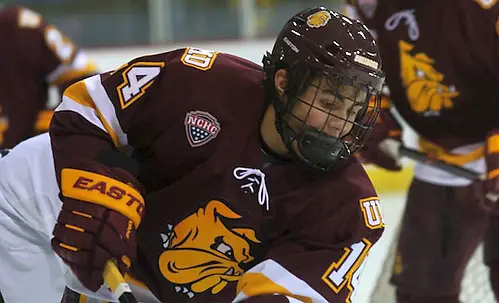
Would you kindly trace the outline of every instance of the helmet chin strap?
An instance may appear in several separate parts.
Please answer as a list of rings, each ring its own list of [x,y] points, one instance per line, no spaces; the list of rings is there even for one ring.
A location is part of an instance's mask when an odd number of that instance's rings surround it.
[[[296,139],[298,146],[299,154],[300,152],[302,158],[311,164],[319,168],[325,169],[329,168],[339,161],[350,155],[348,148],[341,139],[327,136],[314,129],[312,130],[304,130]]]
[[[332,167],[341,160],[349,156],[350,152],[348,147],[341,139],[325,135],[310,126],[298,132],[291,128],[281,120],[280,125],[282,130],[281,135],[284,142],[289,152],[293,157],[301,162],[322,170],[326,170]],[[293,142],[297,142],[296,146],[298,150],[293,146]]]

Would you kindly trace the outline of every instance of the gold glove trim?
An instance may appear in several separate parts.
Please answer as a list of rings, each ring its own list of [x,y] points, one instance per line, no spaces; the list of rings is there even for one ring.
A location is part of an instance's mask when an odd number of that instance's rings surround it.
[[[76,169],[64,168],[61,174],[61,185],[62,195],[66,197],[86,202],[97,204],[116,211],[122,214],[131,220],[137,229],[140,224],[145,204],[143,198],[139,192],[131,186],[117,180],[99,174]]]

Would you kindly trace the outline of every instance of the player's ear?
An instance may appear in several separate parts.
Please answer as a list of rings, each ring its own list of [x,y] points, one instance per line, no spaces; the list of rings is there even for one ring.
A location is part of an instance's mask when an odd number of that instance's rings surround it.
[[[275,89],[281,100],[285,99],[284,98],[284,93],[287,86],[288,81],[287,72],[285,69],[281,69],[277,70],[274,76]]]

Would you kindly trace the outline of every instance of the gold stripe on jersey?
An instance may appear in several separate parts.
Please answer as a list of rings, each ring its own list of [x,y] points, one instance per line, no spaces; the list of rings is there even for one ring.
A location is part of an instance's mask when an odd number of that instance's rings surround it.
[[[142,282],[136,279],[132,276],[127,273],[126,272],[124,278],[127,283],[143,289],[145,290],[149,290],[149,288]]]
[[[300,302],[311,303],[314,301],[311,298],[303,296],[293,294],[287,289],[273,281],[262,273],[245,273],[241,278],[237,286],[237,293],[244,293],[246,296],[251,297],[262,295],[278,294],[298,299]]]
[[[112,178],[99,174],[81,170],[68,168],[64,168],[61,173],[61,192],[63,196],[85,202],[101,205],[110,209],[117,211],[131,220],[137,229],[140,224],[144,208],[144,200],[141,194],[134,188],[129,185]]]
[[[488,179],[493,179],[499,176],[499,168],[495,169],[494,169],[489,172],[487,176]]]
[[[69,69],[69,70],[65,72],[60,75],[49,84],[54,85],[59,85],[73,81],[75,79],[81,79],[81,78],[95,74],[98,72],[97,65],[93,62],[88,62],[86,65],[80,68]]]
[[[116,147],[121,148],[121,144],[120,143],[117,135],[115,131],[111,128],[109,124],[106,120],[104,116],[99,110],[95,104],[88,91],[84,81],[79,81],[70,86],[65,90],[64,95],[74,101],[82,105],[93,109],[96,113],[104,127],[107,132],[111,138]]]
[[[280,294],[280,295],[299,300],[301,302],[328,302],[325,298],[305,281],[299,278],[277,262],[271,259],[268,259],[258,264],[242,275],[238,282],[236,289],[237,296],[233,302],[241,302],[252,296]]]
[[[35,125],[35,131],[39,133],[44,132],[46,132],[49,128],[52,117],[54,113],[52,110],[43,110],[38,113],[38,116]]]
[[[462,166],[467,163],[472,162],[481,158],[484,156],[484,148],[480,147],[468,153],[460,155],[461,154],[454,154],[435,144],[420,138],[419,141],[419,147],[421,151],[426,153],[438,159],[446,162],[452,164]]]
[[[487,152],[488,154],[499,153],[499,134],[495,134],[490,136],[489,136],[487,140]]]

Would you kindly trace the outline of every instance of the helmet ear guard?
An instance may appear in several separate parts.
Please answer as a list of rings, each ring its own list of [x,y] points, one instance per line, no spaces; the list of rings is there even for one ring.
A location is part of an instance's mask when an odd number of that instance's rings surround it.
[[[276,113],[276,127],[289,152],[297,160],[310,166],[324,170],[330,169],[338,161],[349,157],[363,146],[370,134],[380,108],[380,94],[384,76],[377,47],[367,28],[361,23],[324,8],[320,7],[300,12],[288,21],[279,35],[271,53],[267,52],[262,61],[268,87]],[[305,103],[315,110],[325,111],[315,104],[315,100],[305,102],[301,97],[315,79],[327,79],[328,85],[336,88],[335,100],[348,100],[361,107],[353,118],[346,119],[329,111],[327,120],[334,119],[343,123],[341,135],[335,136],[326,133],[325,127],[313,127],[307,123],[309,117],[298,119],[293,113],[293,108],[300,102]],[[282,102],[275,89],[274,76],[278,69],[286,69],[288,73],[288,84],[285,91],[286,102]],[[356,92],[354,97],[343,95],[339,87],[348,87]],[[299,128],[289,122],[293,119],[301,121]],[[361,91],[366,97],[358,98]],[[343,129],[350,129],[347,133],[343,135]]]

